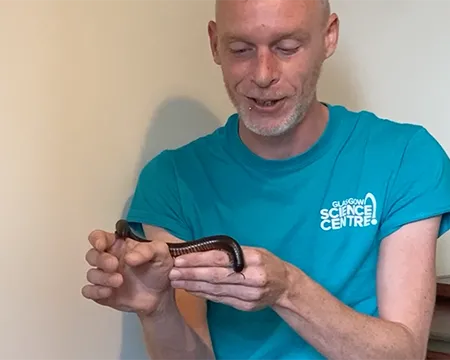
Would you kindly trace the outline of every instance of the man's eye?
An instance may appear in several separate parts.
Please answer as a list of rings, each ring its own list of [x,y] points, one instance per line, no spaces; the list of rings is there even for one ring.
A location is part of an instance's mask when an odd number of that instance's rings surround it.
[[[300,49],[301,44],[298,40],[288,39],[284,39],[277,44],[277,49],[280,51],[285,54],[293,54],[298,51],[299,47]]]
[[[248,48],[244,48],[232,49],[234,48],[230,49],[231,52],[235,54],[242,54],[250,50]]]
[[[286,54],[293,54],[297,52],[299,48],[299,47],[292,48],[288,48],[278,47],[278,49],[282,52]]]

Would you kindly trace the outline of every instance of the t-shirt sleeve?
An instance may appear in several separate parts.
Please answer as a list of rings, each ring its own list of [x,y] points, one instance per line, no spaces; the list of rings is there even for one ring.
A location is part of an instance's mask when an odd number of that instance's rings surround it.
[[[143,235],[142,226],[144,224],[157,226],[163,228],[173,235],[183,240],[188,240],[191,236],[191,231],[184,218],[178,190],[178,180],[174,165],[172,150],[165,150],[148,162],[140,172],[135,190],[131,200],[126,218],[131,224],[133,229]]]
[[[387,196],[386,208],[379,230],[380,240],[393,233],[405,224],[435,216],[442,215],[441,225],[439,231],[439,237],[450,229],[450,160],[448,155],[437,141],[425,128],[421,127],[412,137],[405,151],[391,188]]]

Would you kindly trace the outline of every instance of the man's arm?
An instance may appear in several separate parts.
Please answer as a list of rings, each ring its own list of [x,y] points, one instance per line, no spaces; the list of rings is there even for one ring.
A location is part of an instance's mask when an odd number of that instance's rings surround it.
[[[428,339],[434,307],[436,283],[435,270],[436,241],[441,218],[437,217],[405,225],[382,241],[378,266],[377,282],[379,313],[380,318],[371,317],[357,312],[345,305],[300,271],[292,269],[291,286],[289,292],[273,309],[296,331],[328,359],[425,359]]]
[[[168,296],[158,312],[152,315],[139,317],[143,328],[144,338],[147,350],[152,360],[163,359],[206,359],[211,360],[215,358],[212,347],[206,315],[206,300],[193,296],[182,290],[177,289],[173,296]],[[144,225],[144,230],[146,237],[159,241],[172,242],[181,242],[183,241],[173,236],[163,229],[156,227]]]

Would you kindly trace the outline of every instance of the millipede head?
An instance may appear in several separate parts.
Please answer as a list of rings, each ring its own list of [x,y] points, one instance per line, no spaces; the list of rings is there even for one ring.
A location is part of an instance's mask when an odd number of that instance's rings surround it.
[[[117,221],[115,227],[115,233],[119,238],[124,239],[128,238],[130,234],[130,230],[129,225],[127,221],[123,219],[121,219]]]

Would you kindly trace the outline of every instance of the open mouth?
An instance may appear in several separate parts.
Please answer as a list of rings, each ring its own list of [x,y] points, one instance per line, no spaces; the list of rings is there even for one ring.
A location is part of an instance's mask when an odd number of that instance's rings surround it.
[[[284,99],[285,98],[277,99],[261,99],[253,98],[249,97],[250,100],[260,107],[272,107],[276,105]]]

